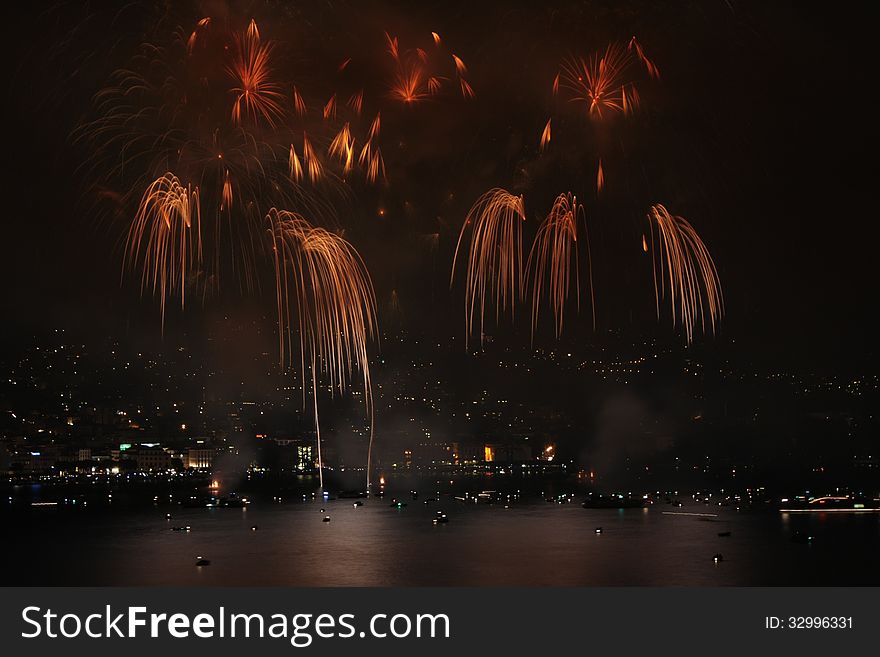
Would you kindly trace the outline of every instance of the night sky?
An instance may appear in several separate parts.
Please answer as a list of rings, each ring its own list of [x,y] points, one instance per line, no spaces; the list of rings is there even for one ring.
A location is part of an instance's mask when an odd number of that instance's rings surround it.
[[[70,135],[96,113],[91,99],[115,69],[127,65],[141,42],[169,43],[178,24],[186,35],[203,15],[222,16],[243,26],[254,17],[264,38],[276,41],[277,70],[314,97],[326,99],[338,83],[337,64],[351,57],[350,76],[358,76],[374,109],[381,108],[388,186],[355,185],[332,198],[335,214],[327,227],[340,231],[359,249],[374,280],[383,326],[437,337],[464,336],[461,288],[449,289],[449,273],[458,232],[470,206],[486,189],[497,186],[525,196],[529,238],[557,194],[571,190],[584,203],[591,232],[599,335],[613,328],[637,340],[648,335],[674,344],[684,341],[665,318],[657,325],[648,262],[638,248],[647,208],[660,201],[693,223],[714,256],[725,292],[726,313],[719,336],[696,339],[735,358],[807,371],[868,372],[876,365],[875,296],[876,205],[873,198],[877,126],[873,101],[873,25],[866,4],[715,1],[678,3],[561,2],[511,9],[508,3],[447,2],[173,3],[132,3],[124,7],[59,3],[44,9],[17,7],[6,21],[7,100],[2,253],[4,350],[15,351],[23,336],[62,326],[85,338],[158,336],[161,330],[157,305],[131,285],[120,285],[121,239],[135,209],[124,202],[111,209],[96,194],[95,169],[85,165],[89,152]],[[585,56],[635,35],[661,71],[660,81],[642,84],[643,107],[634,117],[594,130],[570,108],[554,119],[553,146],[540,156],[537,143],[552,106],[550,87],[560,61],[568,55]],[[408,47],[428,47],[434,30],[467,64],[475,99],[447,96],[404,108],[387,98],[389,70],[384,33],[387,29]],[[232,283],[204,305],[170,312],[165,335],[199,340],[217,316],[274,318],[272,291],[246,296]],[[568,339],[592,338],[588,307],[565,327]],[[605,153],[607,192],[596,199],[594,170],[598,149]],[[139,196],[121,177],[114,191]],[[518,330],[527,346],[527,309]],[[113,189],[113,180],[101,180],[102,189]]]

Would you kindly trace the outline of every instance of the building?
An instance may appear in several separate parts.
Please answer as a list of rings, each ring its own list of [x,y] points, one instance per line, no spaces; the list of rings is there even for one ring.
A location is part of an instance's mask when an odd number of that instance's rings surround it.
[[[187,454],[186,467],[197,469],[212,469],[215,454],[215,449],[206,447],[196,447],[187,449]]]
[[[142,471],[165,471],[170,468],[171,460],[171,455],[159,446],[142,446],[137,449],[135,454],[134,454],[137,470]]]

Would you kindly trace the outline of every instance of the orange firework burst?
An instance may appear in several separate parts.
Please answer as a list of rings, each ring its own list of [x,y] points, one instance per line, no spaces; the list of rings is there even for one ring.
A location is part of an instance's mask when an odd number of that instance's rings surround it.
[[[554,317],[556,337],[560,337],[563,327],[565,305],[569,295],[573,268],[577,307],[580,308],[580,294],[577,240],[578,225],[581,219],[585,229],[588,263],[590,262],[589,243],[584,209],[570,193],[558,195],[548,215],[539,228],[527,262],[527,276],[532,282],[532,336],[537,328],[541,299],[544,293],[548,294]],[[592,305],[593,297],[592,269],[590,264],[588,269]]]
[[[601,119],[614,114],[630,114],[638,107],[639,97],[633,74],[633,65],[638,61],[642,62],[651,77],[659,77],[659,70],[644,54],[643,50],[634,37],[626,47],[618,43],[610,44],[602,54],[598,53],[586,59],[580,58],[571,58],[564,61],[553,85],[554,94],[558,93],[560,87],[568,91],[568,101],[587,105],[587,114],[592,118]]]
[[[462,97],[467,99],[474,97],[474,90],[466,78],[467,66],[460,57],[452,53],[444,53],[441,40],[437,33],[431,32],[435,48],[428,50],[418,47],[411,50],[401,51],[397,37],[391,37],[386,31],[387,50],[393,59],[395,67],[390,90],[390,98],[409,104],[414,104],[440,93],[445,83],[455,81]]]
[[[427,94],[425,84],[425,72],[422,62],[412,61],[398,64],[394,82],[391,89],[391,97],[405,103],[414,103],[423,100]]]
[[[185,302],[187,276],[196,271],[201,262],[202,250],[200,213],[198,188],[182,185],[176,176],[169,172],[154,181],[144,193],[134,220],[129,229],[126,241],[124,269],[133,270],[139,268],[141,272],[141,293],[149,288],[155,297],[159,297],[163,327],[165,314],[166,300],[173,295],[179,295],[182,308]]]
[[[655,296],[658,318],[660,314],[660,299],[669,294],[673,324],[680,322],[684,328],[687,344],[692,343],[694,326],[698,319],[704,332],[706,331],[706,315],[708,315],[713,335],[723,312],[723,296],[719,277],[713,260],[706,246],[693,227],[682,217],[671,215],[663,205],[658,204],[651,207],[647,216],[650,229]],[[643,245],[647,248],[647,240],[643,237]]]
[[[482,345],[484,330],[484,318],[487,304],[494,301],[496,320],[509,308],[513,318],[515,301],[522,296],[523,284],[522,257],[522,224],[525,220],[525,214],[523,197],[514,195],[503,189],[495,188],[482,195],[469,211],[461,230],[454,256],[450,281],[450,287],[454,280],[456,263],[466,231],[470,228],[471,234],[467,266],[465,297],[465,319],[468,341],[474,329],[474,318],[478,314]]]
[[[365,403],[371,426],[367,467],[367,485],[369,489],[373,435],[373,407],[368,348],[377,335],[376,302],[372,283],[364,262],[353,246],[341,237],[312,225],[302,215],[272,208],[267,216],[268,230],[273,252],[281,363],[290,363],[294,352],[299,351],[304,397],[306,389],[306,369],[310,373],[315,419],[320,483],[323,488],[320,428],[318,416],[318,379],[324,375],[331,389],[343,394],[350,386],[355,369],[361,369]],[[294,345],[293,332],[298,333],[298,344]]]
[[[283,114],[281,103],[283,96],[280,92],[280,86],[273,82],[271,76],[270,57],[272,49],[272,43],[262,43],[255,21],[251,22],[245,34],[236,36],[236,48],[232,63],[226,71],[238,84],[230,90],[236,96],[232,111],[232,121],[240,125],[247,116],[255,120],[262,119],[274,127]]]

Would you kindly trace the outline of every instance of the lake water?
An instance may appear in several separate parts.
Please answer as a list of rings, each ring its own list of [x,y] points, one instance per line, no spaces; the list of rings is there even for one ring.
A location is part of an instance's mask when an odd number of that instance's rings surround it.
[[[408,499],[405,509],[390,508],[390,497],[368,499],[357,508],[350,499],[273,502],[270,496],[243,508],[184,508],[170,505],[74,510],[64,507],[44,507],[3,513],[6,558],[2,576],[5,585],[316,586],[655,586],[880,585],[880,514],[782,514],[772,511],[738,511],[730,507],[656,505],[646,509],[583,509],[579,503],[555,505],[531,495],[509,506],[464,503],[444,495],[436,502]],[[438,508],[448,513],[449,524],[432,524]],[[211,560],[211,566],[195,567],[198,555]],[[171,532],[171,526],[191,525],[191,532]],[[681,513],[712,513],[716,516],[674,515]],[[794,541],[794,537],[812,536],[811,541]],[[721,553],[724,559],[716,563],[712,556]]]

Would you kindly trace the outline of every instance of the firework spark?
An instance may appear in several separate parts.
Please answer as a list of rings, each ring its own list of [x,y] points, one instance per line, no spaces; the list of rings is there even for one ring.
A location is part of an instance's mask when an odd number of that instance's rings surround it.
[[[289,153],[289,174],[291,179],[298,183],[303,179],[303,167],[293,144],[291,143]]]
[[[307,115],[307,108],[305,103],[302,97],[298,91],[296,86],[294,86],[292,92],[293,107],[295,112],[298,116],[303,117]]]
[[[334,119],[336,118],[336,94],[334,93],[329,99],[325,105],[323,109],[323,117],[325,120]]]
[[[543,130],[540,141],[540,150],[544,151],[549,144],[551,140],[551,120],[553,119],[548,119],[546,124]]]
[[[313,184],[318,182],[324,177],[324,169],[322,164],[310,142],[307,135],[303,133],[303,160],[306,165],[310,180]]]
[[[500,188],[494,188],[482,195],[469,211],[461,230],[454,256],[450,281],[450,287],[454,281],[456,266],[466,231],[471,232],[467,265],[465,297],[465,319],[468,341],[474,329],[475,316],[479,316],[479,326],[482,344],[485,324],[484,320],[487,304],[494,302],[496,321],[509,309],[513,318],[515,301],[522,296],[523,286],[522,253],[522,223],[526,220],[523,197],[514,195]]]

